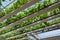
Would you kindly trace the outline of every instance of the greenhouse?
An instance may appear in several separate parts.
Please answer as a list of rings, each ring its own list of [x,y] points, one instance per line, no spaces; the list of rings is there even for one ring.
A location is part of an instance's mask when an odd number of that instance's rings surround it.
[[[60,0],[0,0],[0,40],[60,40]]]

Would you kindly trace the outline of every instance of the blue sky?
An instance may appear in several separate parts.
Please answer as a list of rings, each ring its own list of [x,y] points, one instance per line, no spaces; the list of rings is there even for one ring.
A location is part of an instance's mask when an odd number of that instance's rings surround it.
[[[58,30],[54,30],[49,32],[42,33],[40,34],[37,34],[37,37],[40,39],[47,38],[51,37],[60,36],[60,29],[56,29]],[[32,40],[36,40],[36,39],[28,34],[28,37]]]
[[[8,1],[10,0],[6,0],[5,2],[2,2],[2,4],[1,8],[3,8],[4,5],[4,7],[13,1],[15,0]]]
[[[59,29],[57,30],[56,30],[44,33],[40,34],[36,34],[40,37],[43,38],[53,37],[56,36],[60,36],[60,29]]]

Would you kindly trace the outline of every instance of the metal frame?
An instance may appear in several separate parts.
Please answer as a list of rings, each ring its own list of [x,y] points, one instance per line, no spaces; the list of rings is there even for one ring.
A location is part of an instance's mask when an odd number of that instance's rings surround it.
[[[8,25],[9,26],[3,26],[5,27],[1,28],[0,29],[1,30],[14,26],[19,24],[24,21],[28,20],[28,19],[36,17],[34,16],[39,16],[39,15],[49,11],[50,10],[57,8],[55,7],[60,7],[60,4],[59,6],[60,3],[57,3],[55,4],[50,6],[44,9],[40,10],[40,11],[33,14],[24,18],[17,21]],[[43,13],[43,11],[44,11],[44,12]]]
[[[30,1],[21,6],[15,10],[6,15],[1,18],[0,17],[0,22],[1,22],[6,19],[14,15],[15,14],[16,14],[21,11],[30,6],[38,2],[39,1],[41,0],[33,0],[31,1]]]
[[[32,31],[25,33],[15,36],[8,38],[6,39],[12,39],[16,38],[20,36],[24,36],[22,35],[26,36],[28,34],[34,33],[38,32],[43,33],[43,30],[49,29],[53,28],[53,26],[56,30],[56,27],[59,28],[60,28],[60,23],[59,23],[57,24],[56,24],[43,28]],[[46,30],[48,31],[50,30]],[[51,29],[50,31],[52,31]],[[57,26],[58,26],[59,27],[57,27]],[[45,32],[46,32],[46,31],[45,30]],[[53,30],[54,30],[54,29],[53,29]]]
[[[4,7],[5,6],[1,6],[4,8],[1,9],[4,9],[8,6],[12,4],[15,0],[14,0],[8,4]],[[6,2],[7,2],[7,1],[6,0]]]
[[[32,18],[41,14],[42,13],[43,13],[56,8],[56,7],[60,7],[60,0],[59,2],[52,5],[48,7],[41,10],[40,11],[33,14],[22,19],[10,24],[11,25],[6,26],[2,28],[0,28],[0,30],[4,30],[3,29],[11,27],[17,25],[23,21],[28,20],[30,18]],[[7,39],[12,39],[16,38],[20,36],[24,36],[23,35],[26,36],[27,34],[27,33],[30,34],[36,38],[38,40],[40,40],[38,38],[34,33],[38,34],[36,33],[40,32],[41,33],[54,30],[53,27],[56,29],[60,28],[60,23],[52,25],[51,25],[47,27],[39,29],[32,31],[25,33],[21,34],[22,35],[13,36],[14,37],[6,38]],[[0,17],[0,22],[1,22],[6,19],[21,11],[30,6],[34,4],[39,1],[41,0],[33,0],[25,4],[13,11],[1,18]],[[8,34],[12,32],[25,29],[35,25],[38,24],[45,22],[49,20],[51,20],[58,17],[60,18],[60,14],[56,14],[58,15],[55,15],[45,19],[34,23],[23,27],[18,29],[19,30],[16,30],[9,32],[5,34],[2,34],[4,35]],[[37,13],[38,13],[38,14],[37,15]],[[56,27],[57,26],[59,27]],[[32,34],[32,33],[33,33],[34,34]],[[3,35],[1,35],[1,36],[2,36]]]
[[[60,14],[56,15],[53,16],[40,21],[38,21],[32,24],[25,26],[21,28],[19,28],[15,30],[9,32],[5,34],[2,35],[4,35],[9,34],[13,32],[20,31],[18,30],[23,30],[27,28],[31,27],[37,24],[40,24],[49,20],[59,17],[60,19]],[[3,29],[2,28],[2,30],[3,30]]]

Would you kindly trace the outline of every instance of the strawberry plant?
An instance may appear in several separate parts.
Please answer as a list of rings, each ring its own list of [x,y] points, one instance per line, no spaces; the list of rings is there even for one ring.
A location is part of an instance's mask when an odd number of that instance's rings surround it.
[[[6,28],[7,32],[20,28],[28,25],[38,21],[42,19],[42,20],[49,17],[53,15],[55,14],[55,10],[58,8],[54,9],[54,13],[53,11],[54,14],[51,15],[51,12],[48,16],[48,12],[43,14],[39,14],[41,15],[35,17],[22,22],[19,24],[13,27],[11,27],[13,28],[8,31]],[[51,26],[51,23],[47,22],[42,23],[45,24],[49,26],[49,23]],[[5,23],[4,24],[5,24],[9,22],[9,21]],[[1,26],[2,24],[3,23],[0,23]],[[8,30],[10,28],[9,26]],[[49,11],[50,12],[53,10]],[[3,34],[2,32],[1,34]],[[59,11],[59,10],[58,9],[58,11]],[[44,16],[41,16],[42,15]],[[42,18],[41,19],[41,17],[42,17]],[[41,25],[42,25],[42,24],[41,23]],[[35,28],[34,27],[34,29],[35,29]],[[2,31],[3,31],[3,30],[2,29]],[[5,33],[6,33],[6,32],[5,31]],[[49,15],[50,15],[50,16],[49,16]]]
[[[3,37],[7,38],[10,37],[24,33],[32,31],[37,30],[37,29],[44,28],[48,26],[45,24],[46,22],[40,24],[37,24],[33,26],[32,27],[26,28],[22,30],[18,30],[18,31],[11,32],[10,34],[3,35]],[[55,18],[55,19],[54,18],[52,22],[49,22],[49,25],[50,25],[50,23],[52,23],[51,25],[55,24],[55,23],[58,23],[57,20],[60,20],[60,18]],[[54,20],[57,19],[56,22]],[[54,24],[53,22],[55,22]],[[48,21],[47,21],[48,22]],[[60,22],[60,21],[59,21]]]
[[[28,0],[19,0],[15,2],[9,7],[9,6],[5,8],[7,9],[3,10],[2,11],[3,14],[0,16],[0,18],[11,12],[24,4],[28,2]],[[0,3],[1,5],[1,1]]]

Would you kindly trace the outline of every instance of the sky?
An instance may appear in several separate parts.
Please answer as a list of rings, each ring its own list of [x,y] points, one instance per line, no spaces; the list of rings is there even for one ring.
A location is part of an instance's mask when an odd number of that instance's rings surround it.
[[[54,30],[49,32],[38,34],[37,35],[41,38],[45,38],[57,36],[60,36],[60,29],[56,29],[58,30]]]
[[[10,0],[6,0],[5,2],[2,2],[2,4],[1,8],[3,8],[4,5],[4,7],[13,1],[15,0],[8,1]]]
[[[37,34],[37,37],[40,39],[48,38],[53,37],[60,36],[60,29],[56,29],[58,30],[55,30],[43,33],[39,34]],[[28,37],[32,40],[37,40],[29,34],[28,33]]]

